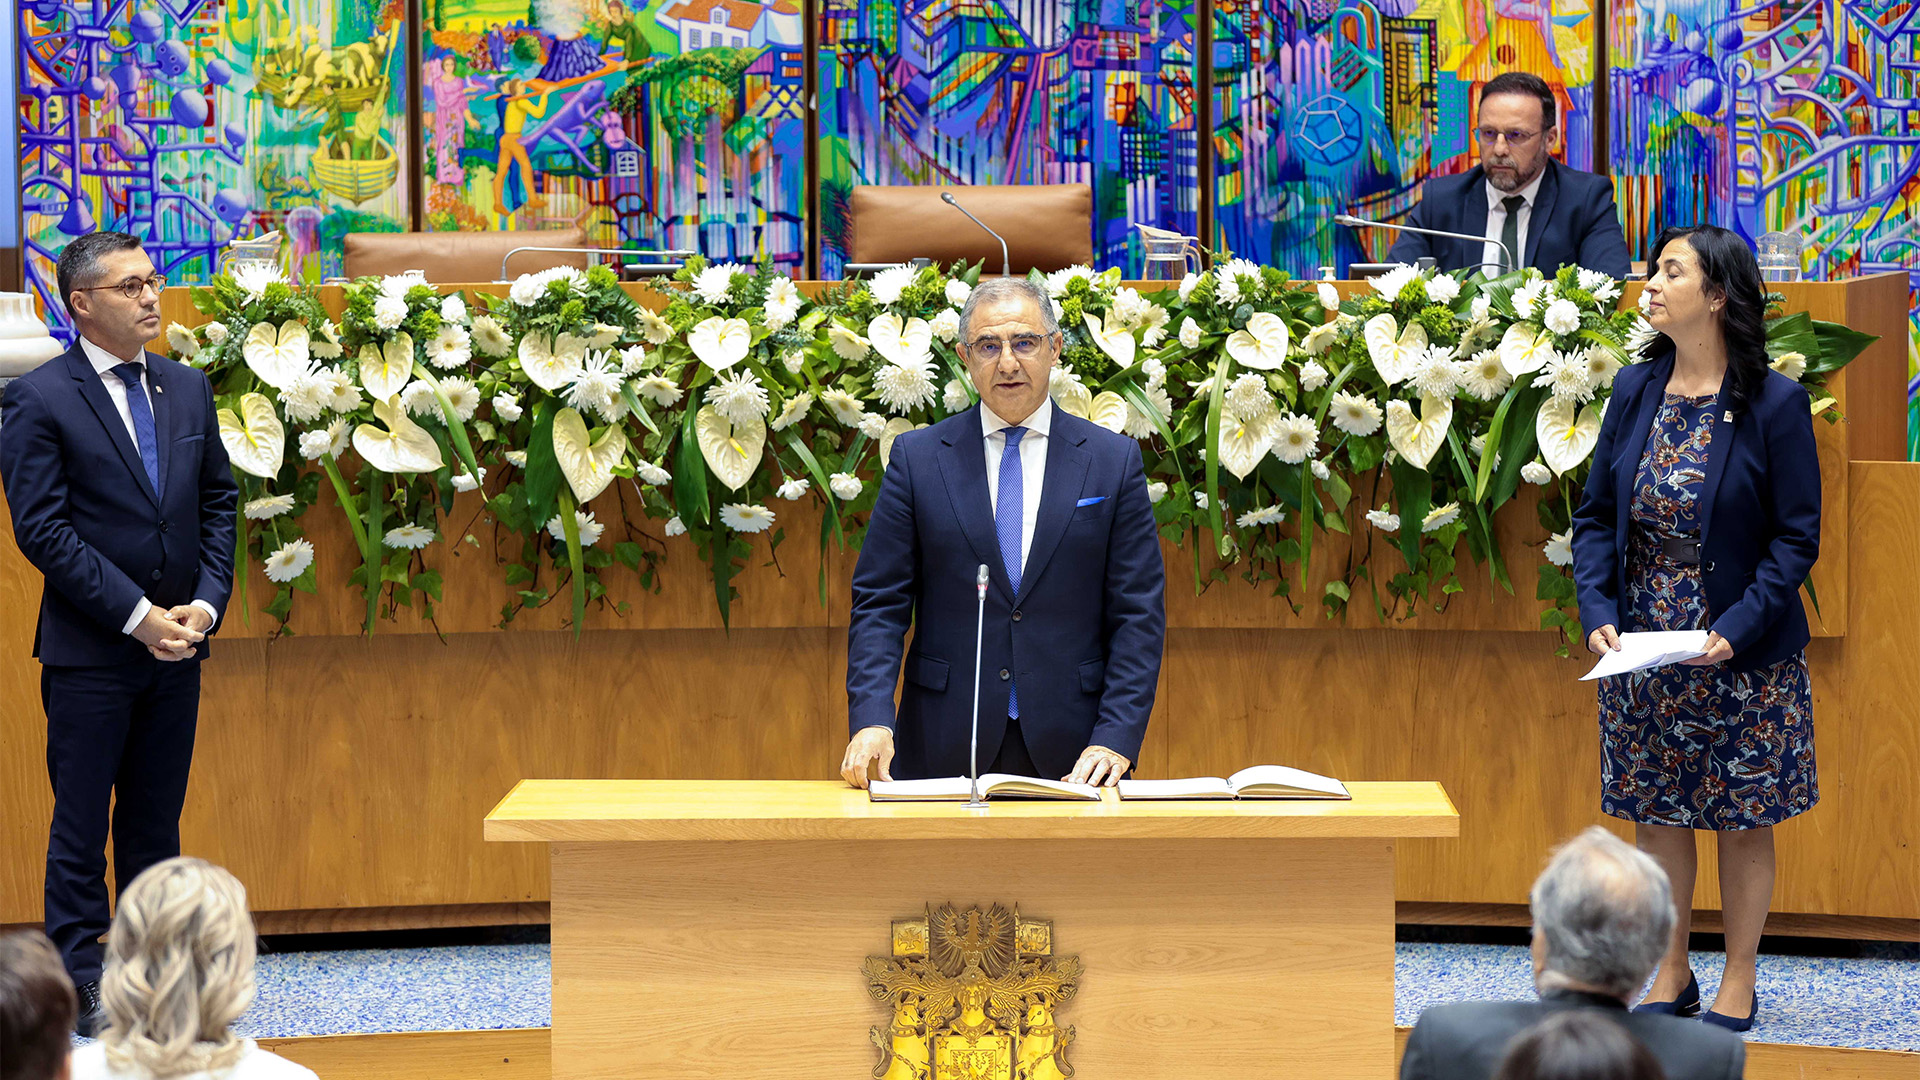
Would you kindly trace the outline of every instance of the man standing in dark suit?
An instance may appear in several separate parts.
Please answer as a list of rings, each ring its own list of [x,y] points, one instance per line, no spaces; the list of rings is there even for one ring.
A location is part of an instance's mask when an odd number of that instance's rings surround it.
[[[1402,1061],[1401,1080],[1491,1080],[1512,1038],[1544,1018],[1570,1010],[1588,1010],[1617,1022],[1658,1060],[1667,1080],[1739,1080],[1744,1071],[1744,1042],[1730,1031],[1669,1015],[1628,1011],[1628,1002],[1637,995],[1665,951],[1674,921],[1670,883],[1657,862],[1596,825],[1562,846],[1535,883],[1531,895],[1533,968],[1538,1002],[1487,1002],[1441,1005],[1426,1009],[1411,1032]]]
[[[872,762],[883,779],[966,775],[969,768],[979,567],[989,567],[979,715],[981,770],[1114,785],[1137,758],[1156,692],[1164,635],[1164,567],[1138,443],[1055,407],[1049,397],[1050,376],[1063,342],[1048,295],[1026,279],[991,279],[974,288],[959,318],[959,352],[980,395],[980,404],[929,428],[900,435],[894,444],[853,579],[847,682],[851,737],[841,768],[848,783],[864,788]],[[913,630],[898,711],[893,698],[908,628]]]
[[[237,489],[220,436],[211,386],[203,373],[143,349],[158,331],[161,277],[133,235],[101,231],[72,241],[58,259],[57,284],[80,337],[74,348],[9,385],[0,412],[0,470],[18,547],[45,578],[35,642],[48,725],[48,766],[55,802],[44,881],[46,929],[81,995],[80,1031],[91,1033],[102,966],[101,936],[109,926],[105,847],[111,828],[117,886],[123,890],[146,867],[179,854],[179,828],[196,726],[205,638],[219,621],[233,584]]]
[[[1557,135],[1556,101],[1545,81],[1532,74],[1508,72],[1491,79],[1482,89],[1475,137],[1481,150],[1481,163],[1462,175],[1426,179],[1421,201],[1408,215],[1409,226],[1486,237],[1483,243],[1403,231],[1389,253],[1387,261],[1411,264],[1421,257],[1434,257],[1441,270],[1484,269],[1492,277],[1512,269],[1500,244],[1522,267],[1533,266],[1552,276],[1564,265],[1578,266],[1624,280],[1631,266],[1609,179],[1559,165],[1548,153]]]

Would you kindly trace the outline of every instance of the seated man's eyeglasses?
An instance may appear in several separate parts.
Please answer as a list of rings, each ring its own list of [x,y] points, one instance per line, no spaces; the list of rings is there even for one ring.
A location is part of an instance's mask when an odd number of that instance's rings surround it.
[[[1493,145],[1503,137],[1509,146],[1524,146],[1540,135],[1539,131],[1513,130],[1505,130],[1483,127],[1476,130],[1477,139],[1483,144]]]
[[[92,291],[117,290],[128,299],[138,299],[146,288],[151,287],[157,295],[163,291],[167,284],[167,277],[162,274],[156,273],[148,277],[130,277],[116,284],[78,288],[73,291]]]
[[[1020,334],[1009,339],[982,337],[970,343],[967,347],[970,356],[984,362],[997,362],[1003,354],[1004,349],[1010,348],[1015,358],[1022,361],[1030,359],[1037,355],[1046,339],[1046,335]]]

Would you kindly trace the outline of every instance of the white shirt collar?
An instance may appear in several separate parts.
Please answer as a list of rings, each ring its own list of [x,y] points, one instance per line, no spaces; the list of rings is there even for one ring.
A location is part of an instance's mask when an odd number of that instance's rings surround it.
[[[132,358],[118,358],[82,335],[78,339],[84,354],[96,373],[104,377],[121,364],[129,362],[136,362],[144,364],[145,358],[144,351]]]
[[[1517,191],[1513,192],[1501,191],[1488,180],[1484,185],[1490,212],[1504,209],[1503,204],[1504,200],[1511,195],[1518,195],[1525,200],[1525,206],[1530,210],[1534,204],[1537,194],[1547,170],[1543,167],[1542,171],[1529,183]]]
[[[1046,437],[1050,436],[1050,425],[1053,412],[1053,406],[1050,396],[1020,425],[1030,433]],[[980,404],[983,438],[1009,427],[1014,426],[1000,417],[982,400]]]

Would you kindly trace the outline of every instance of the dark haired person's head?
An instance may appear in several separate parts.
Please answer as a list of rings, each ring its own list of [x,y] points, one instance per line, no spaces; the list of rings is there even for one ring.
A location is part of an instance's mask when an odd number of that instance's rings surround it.
[[[1500,191],[1516,192],[1525,187],[1544,171],[1557,127],[1557,110],[1554,95],[1545,81],[1534,74],[1508,71],[1482,85],[1475,135],[1480,147],[1481,163],[1489,182]]]
[[[1737,234],[1716,225],[1667,228],[1655,242],[1648,264],[1649,276],[1642,299],[1646,319],[1658,333],[1648,348],[1650,358],[1674,352],[1678,346],[1725,348],[1728,368],[1725,403],[1737,411],[1757,396],[1769,370],[1765,344],[1765,300],[1758,264],[1752,249]]]
[[[70,1038],[77,1012],[76,993],[51,942],[37,931],[0,936],[0,1080],[62,1080],[69,1075]]]
[[[65,247],[57,260],[56,279],[61,298],[80,333],[95,344],[122,358],[133,358],[159,331],[159,291],[166,283],[156,273],[138,238],[123,232],[100,231],[76,238]]]
[[[1496,1080],[1665,1080],[1665,1074],[1655,1057],[1616,1021],[1596,1010],[1574,1009],[1557,1013],[1522,1032],[1511,1041],[1496,1074]]]

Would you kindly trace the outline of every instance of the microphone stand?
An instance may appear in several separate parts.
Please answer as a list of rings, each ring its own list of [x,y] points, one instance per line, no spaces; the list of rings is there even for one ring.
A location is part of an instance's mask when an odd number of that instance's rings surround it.
[[[1007,244],[1000,235],[968,211],[957,202],[950,192],[942,191],[941,199],[964,214],[978,226],[999,242],[1002,249],[1003,259],[1003,276],[1011,277],[1010,262]]]
[[[1486,244],[1492,244],[1499,248],[1506,258],[1506,266],[1518,269],[1513,253],[1502,241],[1468,234],[1363,219],[1347,214],[1334,215],[1334,222],[1339,225],[1356,228],[1369,227],[1466,240]],[[1484,272],[1484,261],[1480,265]]]
[[[984,617],[984,608],[990,576],[988,564],[980,564],[976,576],[978,603],[976,634],[976,656],[972,716],[970,756],[970,799],[963,805],[969,809],[985,809],[989,806],[981,796],[979,785],[978,746],[978,722]]]

